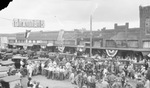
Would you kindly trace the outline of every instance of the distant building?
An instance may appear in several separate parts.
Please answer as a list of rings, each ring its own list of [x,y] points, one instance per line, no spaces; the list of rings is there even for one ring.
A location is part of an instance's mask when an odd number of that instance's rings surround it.
[[[108,29],[104,28],[100,30],[94,31],[92,31],[92,45],[93,47],[104,48],[119,48],[144,49],[149,49],[150,47],[150,6],[144,6],[146,7],[139,6],[139,13],[140,23],[139,21],[140,27],[138,28],[129,28],[129,23],[125,23],[125,25],[122,25],[114,24],[114,29]],[[53,45],[63,45],[70,46],[83,45],[89,47],[90,45],[90,38],[91,34],[90,31],[88,31],[84,29],[74,29],[74,31],[66,31],[62,30],[58,31],[50,31],[46,32],[42,31],[38,32],[31,32],[28,38],[26,40],[25,35],[25,33],[17,33],[12,35],[14,36],[7,35],[8,43],[15,43],[20,44],[24,43],[35,44],[40,44],[42,45],[50,43]],[[3,37],[5,37],[4,34]]]

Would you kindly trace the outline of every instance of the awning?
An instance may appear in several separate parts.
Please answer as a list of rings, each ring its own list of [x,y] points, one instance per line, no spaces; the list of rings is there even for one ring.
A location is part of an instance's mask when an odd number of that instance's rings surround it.
[[[16,55],[11,58],[13,59],[28,59],[28,57],[24,57],[17,55]]]
[[[23,46],[33,46],[33,44],[29,43],[10,43],[10,45]]]

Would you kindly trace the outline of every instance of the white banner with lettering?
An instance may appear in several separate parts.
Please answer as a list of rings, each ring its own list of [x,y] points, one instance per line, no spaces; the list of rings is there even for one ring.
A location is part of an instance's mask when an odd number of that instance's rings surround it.
[[[112,50],[108,49],[110,50],[106,49],[106,52],[108,56],[113,57],[117,54],[118,50]]]

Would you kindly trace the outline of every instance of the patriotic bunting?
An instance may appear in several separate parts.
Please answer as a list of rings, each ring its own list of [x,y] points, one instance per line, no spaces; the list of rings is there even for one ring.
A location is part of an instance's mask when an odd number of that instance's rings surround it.
[[[106,48],[106,52],[108,56],[113,57],[117,54],[118,50],[107,50]]]

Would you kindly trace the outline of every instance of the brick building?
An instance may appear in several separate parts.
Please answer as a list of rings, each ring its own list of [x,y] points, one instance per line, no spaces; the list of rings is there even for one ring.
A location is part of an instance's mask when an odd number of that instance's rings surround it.
[[[122,25],[114,24],[114,29],[108,29],[104,28],[100,30],[94,31],[92,31],[92,46],[94,47],[106,49],[105,48],[125,49],[131,49],[129,50],[135,49],[133,50],[140,49],[149,49],[150,47],[150,6],[144,6],[146,7],[139,6],[139,16],[140,20],[139,21],[140,27],[134,28],[129,28],[129,23],[125,23],[125,25]],[[90,35],[91,37],[90,31],[88,31],[84,29],[76,29],[73,31],[66,31],[62,30],[60,31],[56,31],[42,32],[44,31],[36,32],[31,32],[31,33],[28,39],[25,39],[24,34],[25,33],[18,33],[16,34],[16,38],[11,39],[8,39],[9,43],[14,42],[14,39],[16,39],[15,42],[18,43],[30,43],[34,44],[39,43],[43,43],[48,44],[46,43],[51,43],[55,45],[61,44],[70,46],[83,45],[87,46],[88,48],[90,45]]]

